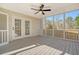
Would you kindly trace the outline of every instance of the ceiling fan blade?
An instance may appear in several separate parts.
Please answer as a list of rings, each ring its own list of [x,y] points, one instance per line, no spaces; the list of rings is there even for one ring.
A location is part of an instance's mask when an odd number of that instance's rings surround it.
[[[43,3],[40,7],[40,9],[43,9],[44,7]]]
[[[45,15],[45,14],[42,10],[42,14]]]
[[[51,9],[45,9],[47,10],[42,10],[45,11],[51,11]]]
[[[38,12],[34,13],[36,14],[40,12],[39,10]]]
[[[33,10],[38,11],[38,9],[30,8]]]

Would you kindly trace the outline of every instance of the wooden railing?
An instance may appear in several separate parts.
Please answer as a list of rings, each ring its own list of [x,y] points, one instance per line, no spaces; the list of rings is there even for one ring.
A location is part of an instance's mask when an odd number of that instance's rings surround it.
[[[65,38],[67,39],[78,40],[79,38],[78,39],[79,34],[78,31],[71,31],[67,30],[69,31],[65,31]]]
[[[44,35],[51,36],[53,35],[53,30],[51,29],[46,29],[48,30],[43,30]]]
[[[8,33],[7,35],[7,30],[0,30],[0,44],[4,43],[8,41],[8,35],[7,37]]]
[[[48,30],[44,30],[44,35],[56,37],[61,38],[69,39],[74,40],[78,40],[79,38],[78,39],[79,35],[79,34],[77,30],[73,31],[75,30],[70,31],[72,30],[58,30],[46,29]]]

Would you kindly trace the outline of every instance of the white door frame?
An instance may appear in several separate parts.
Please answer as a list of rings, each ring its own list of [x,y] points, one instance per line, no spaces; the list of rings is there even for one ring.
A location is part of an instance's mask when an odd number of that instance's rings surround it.
[[[22,38],[22,18],[17,16],[18,17],[14,16],[12,18],[12,40],[16,40],[17,39]],[[21,36],[15,37],[15,19],[20,19],[21,21]]]
[[[32,29],[32,23],[30,19],[24,19],[24,34],[23,32],[25,38],[26,37],[30,37],[32,33],[31,31],[32,31],[31,27]],[[25,21],[29,21],[30,22],[29,26],[30,25],[29,29],[30,27],[29,31],[30,31],[29,35],[25,35]]]

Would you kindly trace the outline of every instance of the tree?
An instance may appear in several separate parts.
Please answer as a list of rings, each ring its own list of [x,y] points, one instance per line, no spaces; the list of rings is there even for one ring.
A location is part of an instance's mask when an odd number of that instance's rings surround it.
[[[52,29],[53,27],[51,23],[49,23],[47,29]]]
[[[77,16],[75,20],[76,20],[76,23],[78,27],[79,25],[79,16]]]
[[[58,27],[59,29],[63,29],[63,24],[64,26],[63,21],[62,19],[58,19]]]
[[[48,20],[46,22],[47,25],[47,29],[52,29],[53,28],[52,21]]]
[[[73,28],[73,19],[72,21],[73,18],[69,16],[68,18],[67,16],[66,23],[67,24],[69,28]]]

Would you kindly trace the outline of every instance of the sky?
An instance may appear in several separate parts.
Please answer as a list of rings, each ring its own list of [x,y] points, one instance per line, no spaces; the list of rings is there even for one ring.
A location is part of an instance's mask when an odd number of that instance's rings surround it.
[[[66,13],[66,17],[70,16],[74,18],[73,19],[77,18],[75,17],[79,15],[79,10],[76,10],[68,13]]]

